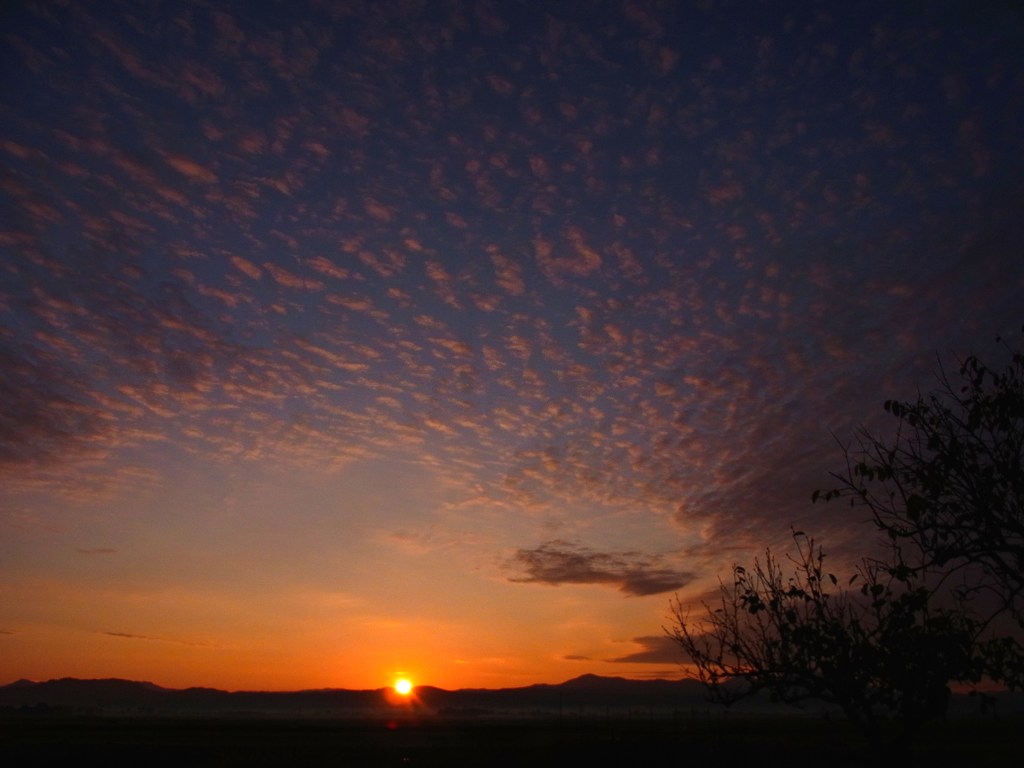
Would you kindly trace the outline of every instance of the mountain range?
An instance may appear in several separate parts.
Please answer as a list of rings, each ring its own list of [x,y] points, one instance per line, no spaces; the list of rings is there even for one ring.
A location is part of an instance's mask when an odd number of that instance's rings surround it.
[[[390,688],[368,690],[324,689],[284,692],[262,691],[226,691],[209,688],[168,689],[152,683],[119,679],[89,679],[64,678],[40,682],[20,680],[0,688],[0,708],[56,708],[81,712],[108,713],[221,715],[253,714],[309,716],[406,712],[423,714],[554,713],[562,711],[684,708],[707,707],[701,685],[693,680],[640,680],[584,675],[556,685],[540,684],[516,688],[447,690],[431,686],[418,686],[408,698],[397,697]]]
[[[524,716],[625,714],[635,712],[669,714],[674,712],[723,711],[723,706],[708,703],[702,685],[694,680],[635,680],[586,674],[558,684],[539,684],[517,688],[448,690],[431,686],[418,686],[409,697],[400,697],[390,688],[355,690],[333,688],[287,692],[261,691],[229,691],[199,687],[172,689],[146,682],[117,679],[87,679],[65,678],[39,682],[20,680],[0,688],[0,713],[50,713],[201,716],[367,717],[422,716]],[[799,711],[771,702],[767,697],[754,697],[732,707],[746,713],[779,714]],[[963,693],[951,698],[949,714],[977,713],[980,700]],[[1003,693],[988,697],[990,703],[998,699],[1000,712],[1024,710],[1023,696]],[[809,705],[804,712],[821,711],[822,705]]]

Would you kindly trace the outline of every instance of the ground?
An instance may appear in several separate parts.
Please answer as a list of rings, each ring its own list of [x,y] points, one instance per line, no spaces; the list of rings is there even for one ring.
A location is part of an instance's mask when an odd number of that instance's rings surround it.
[[[88,764],[204,767],[215,766],[339,765],[344,766],[600,766],[731,765],[782,766],[826,764],[831,768],[866,765],[937,766],[969,765],[998,767],[1018,764],[1021,721],[963,720],[937,725],[921,739],[911,756],[898,759],[872,753],[842,724],[814,718],[755,719],[686,717],[651,719],[640,713],[628,718],[405,720],[289,720],[258,718],[65,717],[22,714],[0,718],[0,759],[8,765],[84,763]]]

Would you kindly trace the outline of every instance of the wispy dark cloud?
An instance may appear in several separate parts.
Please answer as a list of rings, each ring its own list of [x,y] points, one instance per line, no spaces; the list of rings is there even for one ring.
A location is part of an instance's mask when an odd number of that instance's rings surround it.
[[[76,547],[76,552],[87,555],[103,555],[114,554],[118,552],[118,549],[106,547],[84,548]]]
[[[552,540],[531,549],[519,549],[512,559],[512,566],[520,571],[521,575],[510,577],[511,581],[519,583],[536,583],[554,586],[569,584],[588,584],[612,586],[630,596],[642,596],[658,594],[681,588],[693,578],[693,574],[664,566],[662,558],[635,552],[601,552],[561,540]]]
[[[641,636],[633,638],[633,642],[643,647],[641,650],[617,657],[605,660],[609,662],[620,663],[645,663],[656,664],[679,663],[684,660],[680,646],[667,636]]]
[[[167,643],[192,647],[207,647],[209,643],[196,642],[149,636],[140,634],[114,631],[105,631],[100,634],[112,637],[150,642]]]

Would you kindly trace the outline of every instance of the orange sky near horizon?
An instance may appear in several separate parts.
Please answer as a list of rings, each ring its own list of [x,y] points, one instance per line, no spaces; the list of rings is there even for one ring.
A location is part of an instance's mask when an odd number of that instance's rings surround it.
[[[40,621],[4,638],[4,654],[0,661],[0,679],[117,678],[144,680],[166,687],[210,686],[227,690],[293,690],[328,687],[367,689],[391,685],[396,677],[407,676],[418,685],[429,684],[450,689],[469,687],[511,687],[542,682],[556,683],[581,674],[581,661],[570,657],[582,649],[595,658],[622,657],[645,647],[628,637],[614,638],[618,624],[649,625],[650,604],[638,600],[623,606],[620,594],[587,586],[567,586],[553,599],[541,593],[551,588],[497,582],[459,589],[460,568],[451,568],[451,590],[460,597],[454,605],[444,590],[444,564],[427,561],[380,589],[377,598],[366,588],[357,596],[310,586],[252,592],[181,586],[96,587],[89,584],[36,583],[8,585],[5,609],[24,616],[46,615],[49,605],[60,604],[63,627]],[[636,664],[605,662],[596,669],[602,674],[636,676]],[[660,664],[657,676],[679,676],[682,667]],[[144,624],[149,635],[125,631]],[[89,625],[116,628],[90,632]],[[467,614],[467,601],[477,608]]]

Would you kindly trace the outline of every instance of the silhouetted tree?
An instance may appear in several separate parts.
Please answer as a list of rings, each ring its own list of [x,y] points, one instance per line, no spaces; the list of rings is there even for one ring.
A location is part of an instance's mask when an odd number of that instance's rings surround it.
[[[909,539],[928,555],[929,564],[952,568],[969,562],[982,565],[990,579],[986,587],[1000,589],[1004,605],[1019,612],[1018,600],[1024,586],[1024,355],[1014,352],[1010,366],[998,372],[971,356],[959,366],[960,382],[953,383],[943,373],[939,389],[912,402],[887,401],[884,409],[900,420],[900,429],[891,441],[861,432],[856,450],[847,453],[848,470],[834,475],[842,484],[839,489],[815,494],[820,497],[849,496],[854,504],[868,507],[876,524],[893,538]]]
[[[885,559],[864,559],[845,585],[823,568],[824,552],[802,533],[795,533],[796,555],[789,557],[793,572],[787,573],[770,551],[749,570],[734,565],[732,584],[722,584],[721,603],[694,623],[677,598],[673,606],[674,625],[666,632],[680,644],[713,698],[729,702],[762,690],[784,703],[815,699],[835,704],[874,742],[905,743],[926,721],[944,713],[951,681],[978,681],[983,675],[1015,687],[1024,683],[1024,648],[1019,640],[1024,618],[1024,355],[1004,345],[1010,362],[993,368],[972,355],[961,362],[953,378],[940,367],[937,388],[913,401],[887,401],[884,409],[899,421],[895,435],[886,439],[861,430],[853,447],[845,449],[846,469],[834,474],[839,486],[812,494],[812,500],[846,498],[857,508],[866,508],[889,550]]]
[[[788,556],[792,571],[787,572],[770,550],[749,569],[734,565],[731,584],[722,583],[720,605],[706,606],[702,618],[694,623],[678,598],[672,604],[674,624],[665,631],[681,646],[713,700],[729,703],[764,690],[775,700],[795,704],[811,699],[837,705],[873,744],[904,747],[923,724],[945,712],[952,681],[977,679],[976,638],[981,626],[960,606],[936,607],[931,590],[917,579],[917,570],[866,558],[844,585],[824,568],[824,551],[801,532],[794,532],[796,554]]]
[[[1004,346],[1010,360],[1002,367],[991,367],[972,355],[961,362],[953,379],[940,367],[938,388],[909,402],[889,400],[884,409],[898,419],[897,433],[888,439],[861,430],[853,447],[846,450],[846,470],[834,474],[840,487],[814,493],[813,499],[849,498],[854,507],[866,508],[878,529],[916,558],[915,568],[941,573],[948,585],[972,597],[975,606],[988,605],[986,620],[1001,620],[1000,614],[1009,616],[1024,629],[1024,354]],[[991,676],[1018,687],[1023,681],[1020,644],[1006,635],[987,639]]]

